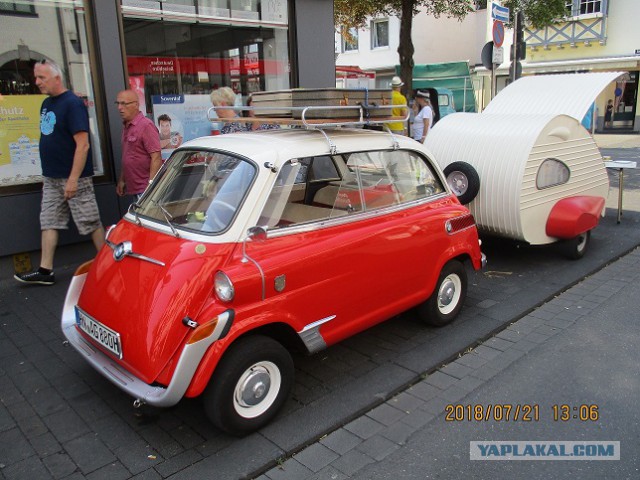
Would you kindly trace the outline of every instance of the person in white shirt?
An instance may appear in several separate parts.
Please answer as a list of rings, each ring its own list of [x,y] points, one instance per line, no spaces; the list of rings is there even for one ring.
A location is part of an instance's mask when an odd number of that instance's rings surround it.
[[[412,138],[423,144],[427,135],[433,120],[433,111],[430,105],[429,94],[425,92],[417,91],[414,105],[416,106],[417,112],[413,119],[412,128]]]

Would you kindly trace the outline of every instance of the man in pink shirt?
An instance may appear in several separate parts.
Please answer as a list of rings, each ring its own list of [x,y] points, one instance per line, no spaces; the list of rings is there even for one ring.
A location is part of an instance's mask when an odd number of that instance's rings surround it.
[[[142,194],[159,169],[162,164],[160,143],[158,130],[153,122],[142,114],[139,110],[139,103],[137,94],[132,90],[124,90],[118,93],[116,103],[123,122],[122,140],[122,171],[116,189],[118,195],[122,196],[126,194],[138,197]]]

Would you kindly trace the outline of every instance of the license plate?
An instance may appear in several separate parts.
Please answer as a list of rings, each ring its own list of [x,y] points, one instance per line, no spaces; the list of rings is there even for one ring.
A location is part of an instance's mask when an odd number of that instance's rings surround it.
[[[92,318],[80,309],[81,308],[76,307],[76,323],[79,328],[93,338],[98,343],[106,349],[121,359],[122,357],[120,334]]]

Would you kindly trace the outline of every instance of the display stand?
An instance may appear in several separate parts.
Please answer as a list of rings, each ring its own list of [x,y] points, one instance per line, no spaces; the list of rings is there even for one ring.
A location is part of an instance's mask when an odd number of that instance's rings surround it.
[[[609,169],[615,169],[619,171],[619,183],[617,218],[617,223],[620,224],[622,215],[623,196],[624,178],[624,169],[637,169],[637,163],[632,161],[627,161],[619,160],[617,161],[605,161],[605,167]]]

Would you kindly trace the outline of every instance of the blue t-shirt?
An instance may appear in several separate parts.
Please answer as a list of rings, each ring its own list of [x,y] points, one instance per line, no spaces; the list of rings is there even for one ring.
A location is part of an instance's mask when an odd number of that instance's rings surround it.
[[[89,132],[89,122],[87,109],[82,99],[77,96],[68,90],[58,96],[46,98],[41,105],[40,127],[41,133],[39,148],[43,176],[53,178],[68,178],[71,172],[76,145],[73,135],[79,132]],[[91,152],[89,151],[86,164],[80,177],[93,176],[93,165],[91,159]]]

